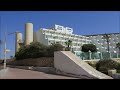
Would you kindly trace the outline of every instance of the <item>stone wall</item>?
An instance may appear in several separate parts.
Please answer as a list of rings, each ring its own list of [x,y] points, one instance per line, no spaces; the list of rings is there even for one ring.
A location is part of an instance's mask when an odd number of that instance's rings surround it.
[[[42,58],[31,59],[33,58],[20,60],[16,60],[6,63],[9,65],[22,66],[33,66],[38,67],[36,66],[41,67],[53,67],[54,58],[52,57],[40,57]]]

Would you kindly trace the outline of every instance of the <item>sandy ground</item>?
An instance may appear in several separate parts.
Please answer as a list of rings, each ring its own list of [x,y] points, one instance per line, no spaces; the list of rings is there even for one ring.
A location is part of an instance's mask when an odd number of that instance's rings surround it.
[[[8,68],[8,70],[3,74],[5,75],[0,76],[0,79],[79,79],[77,78],[64,76],[58,75],[49,74],[42,72],[35,71],[29,70],[20,69],[14,68]]]

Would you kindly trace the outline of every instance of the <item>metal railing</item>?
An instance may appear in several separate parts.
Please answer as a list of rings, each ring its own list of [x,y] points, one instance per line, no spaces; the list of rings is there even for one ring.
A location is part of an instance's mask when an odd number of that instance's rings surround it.
[[[80,53],[76,53],[74,54],[83,60],[88,60],[101,59],[107,59],[116,58],[120,58],[120,53],[116,53],[112,52],[108,53],[109,52],[94,52],[96,53],[88,52],[78,52]]]

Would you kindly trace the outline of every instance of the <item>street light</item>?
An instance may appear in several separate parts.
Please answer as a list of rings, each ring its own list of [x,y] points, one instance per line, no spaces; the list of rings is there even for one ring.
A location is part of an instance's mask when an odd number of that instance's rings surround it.
[[[15,53],[19,51],[20,46],[24,44],[22,38],[22,33],[18,31],[15,32],[7,34],[9,35],[14,34],[16,35],[15,44]]]
[[[6,49],[6,31],[4,34],[4,70],[6,67],[6,53],[10,52],[10,50],[8,49]],[[9,35],[12,33],[8,34]]]
[[[4,70],[6,67],[6,31],[4,34]]]
[[[16,32],[9,33],[8,35],[19,33],[21,32],[18,31],[14,31]]]

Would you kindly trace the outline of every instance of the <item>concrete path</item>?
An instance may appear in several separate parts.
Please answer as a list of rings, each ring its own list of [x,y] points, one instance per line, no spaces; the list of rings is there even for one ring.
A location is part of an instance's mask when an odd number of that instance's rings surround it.
[[[47,74],[43,72],[34,71],[30,70],[19,69],[15,68],[8,68],[7,72],[3,75],[1,77],[0,75],[0,79],[79,79],[77,78],[76,78],[64,76],[59,75]]]

